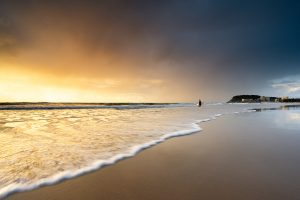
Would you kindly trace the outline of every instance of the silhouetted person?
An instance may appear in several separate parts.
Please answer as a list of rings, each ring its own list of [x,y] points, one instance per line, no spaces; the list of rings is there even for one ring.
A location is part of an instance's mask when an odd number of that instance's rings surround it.
[[[201,107],[202,103],[200,99],[199,100],[198,106]]]

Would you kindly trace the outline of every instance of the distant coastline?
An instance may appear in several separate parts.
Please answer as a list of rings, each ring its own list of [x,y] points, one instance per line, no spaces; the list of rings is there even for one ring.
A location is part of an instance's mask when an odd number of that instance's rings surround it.
[[[125,102],[117,103],[105,103],[87,102],[0,102],[0,106],[3,105],[39,105],[43,104],[52,105],[99,105],[106,106],[123,105],[162,105],[179,104],[177,103],[154,103],[150,102],[138,103],[129,103]]]
[[[182,104],[178,103],[62,103],[42,102],[4,102],[0,103],[0,110],[40,110],[73,109],[95,109],[108,108],[123,109],[144,108],[152,108],[172,106],[179,106]]]
[[[286,96],[284,97],[271,97],[267,96],[253,95],[235,95],[237,96],[233,96],[227,103],[253,103],[270,102],[276,102],[291,103],[295,102],[299,103],[300,102],[300,98],[290,98]]]

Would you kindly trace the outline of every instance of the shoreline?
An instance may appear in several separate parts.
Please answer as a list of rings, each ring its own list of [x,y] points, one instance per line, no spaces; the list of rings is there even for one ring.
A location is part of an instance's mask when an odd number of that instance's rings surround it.
[[[50,177],[31,184],[24,185],[22,184],[8,185],[8,187],[5,187],[0,190],[0,199],[4,199],[8,197],[17,193],[27,192],[38,189],[43,187],[55,185],[65,181],[73,179],[87,174],[92,173],[105,167],[113,165],[120,161],[128,159],[135,156],[141,152],[149,148],[153,147],[170,139],[177,137],[185,136],[201,132],[203,130],[200,126],[201,123],[216,120],[216,118],[220,117],[224,114],[215,114],[209,118],[205,119],[198,120],[191,123],[193,129],[185,130],[174,132],[164,135],[158,139],[139,145],[132,147],[130,151],[126,153],[119,154],[109,159],[105,160],[100,160],[96,161],[88,166],[77,170],[71,171],[67,171],[60,173],[54,175]],[[237,114],[247,112],[253,112],[251,111],[243,111],[241,112],[236,112],[231,114]]]
[[[219,125],[223,124],[224,128],[231,128],[223,122],[235,123],[235,120],[239,121],[240,117],[225,115],[227,116],[219,120],[214,120],[210,123],[204,123],[200,126],[205,128],[204,129],[201,134],[195,134],[185,137],[180,137],[171,139],[144,151],[139,152],[136,156],[126,159],[121,160],[112,165],[103,168],[99,170],[76,177],[72,179],[66,180],[58,184],[43,187],[30,191],[12,194],[6,198],[9,199],[39,199],[41,195],[46,195],[48,199],[79,199],[84,198],[83,194],[87,195],[85,191],[89,191],[86,199],[95,199],[99,198],[105,194],[107,195],[105,199],[118,199],[115,194],[114,196],[111,188],[107,188],[110,184],[114,185],[119,183],[114,181],[118,180],[119,176],[114,174],[121,174],[123,178],[124,176],[131,179],[129,174],[133,175],[135,182],[127,181],[130,186],[137,181],[139,182],[141,177],[148,179],[152,177],[144,176],[146,170],[154,176],[157,173],[163,176],[163,172],[166,170],[170,170],[173,174],[184,173],[190,177],[191,173],[198,176],[203,174],[198,170],[192,169],[183,171],[174,169],[175,165],[170,165],[164,162],[169,162],[175,159],[182,164],[188,163],[190,164],[185,167],[190,168],[195,165],[199,164],[200,160],[196,157],[186,160],[186,157],[190,158],[190,154],[194,155],[197,148],[191,148],[196,146],[208,153],[207,148],[213,148],[213,146],[209,146],[205,141],[210,143],[215,142],[211,139],[217,139],[218,134],[215,129],[218,129]],[[153,169],[149,166],[145,166],[145,163],[151,166],[155,163],[159,161],[163,163],[162,167],[154,165],[157,169]],[[177,149],[180,149],[186,153],[184,157],[176,157],[176,154],[181,154],[183,153]],[[105,189],[98,191],[92,186],[99,185]],[[136,169],[144,172],[136,175],[131,173]],[[160,153],[167,152],[168,156],[161,159]],[[176,190],[178,189],[178,183],[174,181],[173,185]],[[141,186],[135,186],[143,190],[145,186],[140,182]],[[163,181],[170,182],[174,177],[170,177]],[[159,184],[160,179],[158,177],[153,183]],[[124,195],[131,192],[135,193],[136,191],[132,190],[128,190]],[[108,178],[103,182],[101,181],[103,176]],[[146,184],[147,187],[153,187],[153,184]],[[205,146],[206,149],[200,146],[199,143]],[[179,177],[179,180],[186,179],[183,177]],[[66,191],[70,191],[66,193],[61,193],[61,191]],[[217,166],[213,165],[209,166],[213,168]],[[195,193],[197,197],[201,194]],[[122,187],[127,188],[127,186],[122,185]],[[147,199],[144,195],[142,199]],[[138,161],[143,159],[145,162]],[[193,180],[190,184],[194,185]],[[248,116],[247,114],[239,116]],[[123,198],[127,200],[131,198]],[[187,145],[187,143],[191,144],[193,145]],[[202,189],[200,187],[196,189]],[[155,191],[159,193],[161,191]],[[195,199],[191,197],[190,199]]]

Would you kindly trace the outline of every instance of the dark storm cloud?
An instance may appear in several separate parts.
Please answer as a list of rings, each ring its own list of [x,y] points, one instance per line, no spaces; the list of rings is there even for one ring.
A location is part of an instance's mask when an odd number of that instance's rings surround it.
[[[16,36],[14,31],[13,28],[8,20],[4,17],[0,15],[0,56],[1,54],[5,54],[5,55],[13,53],[15,48],[17,48],[16,43]]]
[[[170,1],[137,1],[132,0],[122,1],[20,1],[1,1],[0,12],[0,53],[6,50],[31,48],[40,31],[48,32],[57,42],[62,34],[64,38],[69,37],[82,46],[89,55],[93,52],[113,53],[113,60],[126,60],[133,70],[149,71],[157,70],[161,73],[168,73],[175,76],[181,76],[182,84],[192,82],[195,90],[201,88],[196,85],[206,83],[210,84],[211,89],[216,91],[226,89],[228,93],[241,92],[248,89],[254,91],[269,80],[296,73],[300,73],[300,48],[300,22],[300,3],[296,1],[265,1],[210,0]],[[135,61],[128,61],[131,57],[135,57]],[[243,87],[238,83],[244,82]]]
[[[75,29],[74,34],[82,32],[86,33],[86,39],[91,41],[87,45],[101,45],[101,42],[113,44],[114,42],[121,44],[118,47],[124,47],[122,44],[129,40],[135,46],[134,38],[138,42],[144,39],[154,39],[150,42],[157,40],[158,45],[163,42],[163,50],[174,53],[174,57],[180,56],[180,59],[191,58],[214,57],[222,62],[227,61],[235,63],[246,62],[258,64],[261,60],[265,61],[277,59],[297,58],[299,53],[299,40],[300,26],[298,22],[300,18],[299,5],[297,1],[211,1],[205,0],[203,1],[85,1],[4,1],[1,11],[4,15],[1,19],[1,29],[5,29],[2,21],[12,19],[12,23],[22,23],[23,19],[18,19],[11,15],[19,16],[33,14],[36,23],[41,22],[51,26],[55,24],[60,28],[67,25],[67,28]],[[143,44],[137,44],[141,49]],[[171,54],[161,52],[165,55]],[[108,41],[104,41],[107,37]]]
[[[298,37],[300,30],[300,25],[296,22],[300,19],[299,8],[299,3],[284,1],[280,2],[272,1],[210,1],[203,3],[201,0],[198,4],[181,4],[174,8],[174,16],[170,16],[166,21],[175,23],[167,30],[168,37],[172,39],[172,46],[168,48],[180,52],[174,56],[182,55],[179,58],[203,59],[207,58],[209,62],[226,67],[232,66],[236,67],[245,65],[259,68],[263,66],[268,69],[273,68],[272,64],[289,60],[294,61],[298,61],[299,57],[299,47],[300,41]]]

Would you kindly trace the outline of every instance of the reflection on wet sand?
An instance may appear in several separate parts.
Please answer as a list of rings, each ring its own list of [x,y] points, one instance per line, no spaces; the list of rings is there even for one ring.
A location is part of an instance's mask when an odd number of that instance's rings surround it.
[[[256,110],[254,111],[259,112],[271,110],[300,110],[300,104],[295,104],[297,105],[284,105],[279,107],[269,108],[260,108],[250,109],[252,110]]]
[[[257,112],[268,111],[276,111],[270,113],[271,117],[274,121],[276,123],[274,123],[277,128],[292,130],[300,130],[300,105],[298,104],[296,105],[285,105],[275,108],[263,108],[253,109]],[[286,112],[280,112],[282,111],[288,111]]]

